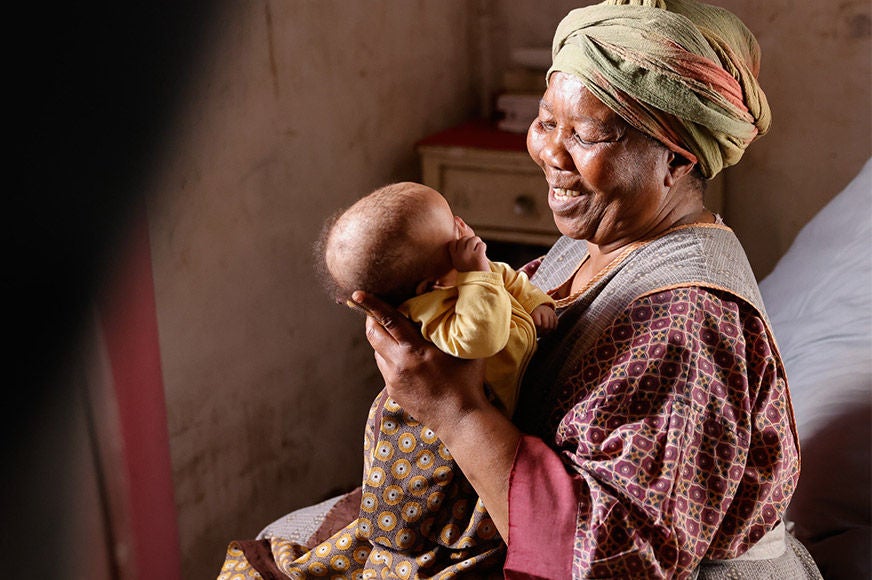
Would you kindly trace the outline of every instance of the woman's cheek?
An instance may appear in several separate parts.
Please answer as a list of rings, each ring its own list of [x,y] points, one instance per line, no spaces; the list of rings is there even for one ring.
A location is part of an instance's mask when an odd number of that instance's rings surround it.
[[[542,147],[542,137],[537,128],[538,120],[535,119],[528,131],[526,142],[528,154],[529,154],[535,163],[541,167],[542,163],[540,159],[539,153]]]

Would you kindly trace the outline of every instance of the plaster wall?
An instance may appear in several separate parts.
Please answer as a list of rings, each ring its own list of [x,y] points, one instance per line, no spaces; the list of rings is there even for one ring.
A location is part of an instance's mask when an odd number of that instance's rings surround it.
[[[379,184],[418,177],[414,141],[470,116],[475,103],[470,56],[470,7],[460,0],[345,2],[331,1],[229,3],[214,21],[211,44],[191,74],[190,93],[168,148],[149,211],[157,307],[184,578],[215,578],[228,540],[253,537],[264,525],[283,514],[359,484],[362,466],[362,432],[368,405],[381,386],[360,316],[330,302],[314,275],[310,251],[324,218]]]

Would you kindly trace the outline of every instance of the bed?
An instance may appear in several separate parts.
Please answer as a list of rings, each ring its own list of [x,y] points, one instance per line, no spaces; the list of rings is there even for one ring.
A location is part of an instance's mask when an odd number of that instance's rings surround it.
[[[872,578],[872,537],[870,521],[872,417],[872,241],[872,159],[868,161],[856,178],[805,225],[770,275],[759,283],[787,372],[801,445],[802,471],[799,486],[789,509],[788,519],[794,522],[795,534],[808,548],[826,578],[851,579]]]

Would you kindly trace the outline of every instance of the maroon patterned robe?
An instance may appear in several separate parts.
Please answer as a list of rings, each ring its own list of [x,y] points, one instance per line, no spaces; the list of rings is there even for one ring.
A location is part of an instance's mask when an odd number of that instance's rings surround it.
[[[560,311],[560,327],[539,344],[539,353],[528,371],[519,408],[526,412],[517,419],[526,435],[518,450],[510,484],[510,535],[506,568],[507,577],[585,578],[688,577],[703,558],[728,559],[742,554],[781,520],[799,477],[799,451],[784,371],[749,267],[731,231],[722,226],[681,228],[635,251],[590,290]],[[583,243],[560,240],[533,279],[545,289],[561,285],[585,253]]]

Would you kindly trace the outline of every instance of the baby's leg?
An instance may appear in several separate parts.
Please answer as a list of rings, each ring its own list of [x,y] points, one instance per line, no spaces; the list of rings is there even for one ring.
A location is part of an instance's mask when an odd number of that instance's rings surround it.
[[[382,391],[372,405],[365,432],[364,450],[364,471],[359,517],[348,525],[301,556],[287,543],[273,540],[271,547],[278,568],[291,578],[333,575],[352,578],[362,575],[370,577],[432,577],[447,578],[472,569],[479,578],[501,578],[505,547],[490,517],[445,447],[430,429],[414,420]]]
[[[453,460],[448,450],[431,429],[419,423],[383,392],[376,401],[367,431],[371,438],[366,460],[368,467],[364,476],[359,529],[373,544],[373,553],[379,552],[382,558],[390,558],[396,567],[397,561],[406,561],[413,570],[428,568],[428,572],[455,567],[462,562],[460,569],[475,565],[481,567],[501,562],[504,546],[492,521],[471,486]]]

